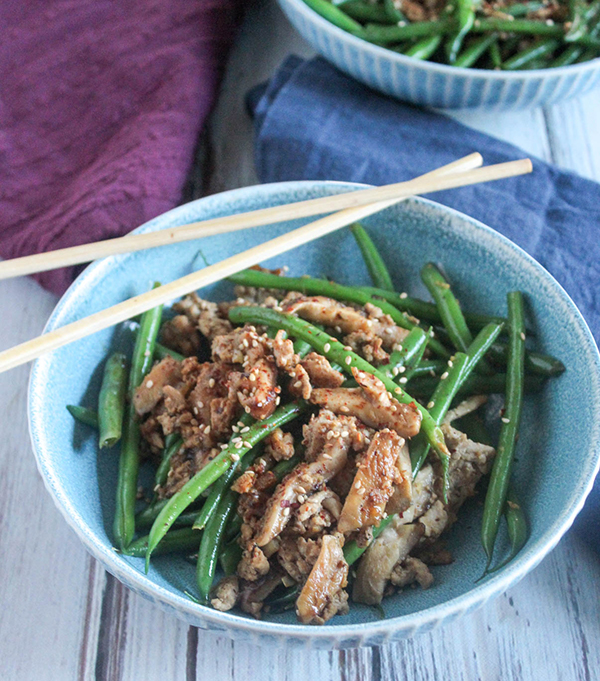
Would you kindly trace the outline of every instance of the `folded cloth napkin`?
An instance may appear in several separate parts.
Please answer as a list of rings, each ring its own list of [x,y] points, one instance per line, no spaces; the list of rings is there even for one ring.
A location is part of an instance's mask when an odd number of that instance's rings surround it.
[[[464,126],[445,116],[404,104],[373,92],[335,69],[321,58],[306,61],[290,56],[266,86],[260,86],[249,94],[248,105],[255,118],[255,163],[262,182],[308,179],[355,181],[380,185],[409,179],[475,151],[480,151],[488,164],[523,158],[526,154],[513,146]],[[534,158],[534,171],[532,175],[438,193],[432,198],[488,224],[521,246],[550,271],[569,293],[583,312],[597,340],[600,335],[600,185]],[[591,544],[600,550],[600,477],[577,523]]]
[[[0,57],[0,256],[8,258],[119,236],[178,203],[200,128],[212,105],[224,59],[233,37],[243,0],[188,0],[180,3],[161,0],[96,0],[84,3],[74,0],[4,2],[0,8],[3,36]],[[60,294],[73,279],[73,268],[39,275],[40,283]]]

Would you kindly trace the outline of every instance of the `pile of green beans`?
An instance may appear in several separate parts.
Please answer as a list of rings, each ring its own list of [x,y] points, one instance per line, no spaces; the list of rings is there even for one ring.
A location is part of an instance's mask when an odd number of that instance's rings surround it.
[[[517,2],[513,4],[499,2],[484,6],[473,0],[448,0],[439,15],[430,14],[426,20],[409,20],[403,11],[402,0],[303,0],[309,7],[336,26],[366,41],[418,59],[430,60],[455,66],[502,70],[516,70],[560,67],[600,57],[600,0],[559,0],[559,8],[549,0]],[[553,11],[553,19],[547,19],[547,11]],[[428,11],[423,4],[424,17]]]
[[[236,284],[330,297],[349,304],[375,304],[399,326],[409,331],[401,344],[391,351],[388,364],[374,366],[325,330],[294,315],[265,307],[246,305],[228,308],[229,320],[236,325],[251,324],[264,327],[271,338],[281,331],[294,342],[294,350],[302,357],[313,350],[327,358],[335,369],[350,375],[344,386],[351,385],[353,367],[379,377],[391,395],[401,403],[414,405],[422,415],[421,431],[409,443],[413,478],[433,452],[438,462],[443,500],[447,502],[450,455],[440,428],[449,409],[463,396],[485,393],[505,393],[505,403],[498,445],[484,506],[481,537],[486,559],[484,575],[499,569],[512,560],[524,546],[528,537],[527,520],[511,479],[524,393],[540,391],[546,378],[559,375],[566,369],[559,360],[527,349],[523,297],[518,291],[507,294],[508,317],[484,315],[463,311],[448,279],[436,265],[427,262],[420,275],[434,303],[396,292],[392,276],[366,229],[357,223],[350,228],[362,253],[373,286],[347,286],[323,279],[285,277],[258,270],[246,270],[230,277]],[[242,521],[236,511],[238,495],[232,490],[232,482],[261,454],[262,440],[276,429],[308,414],[310,405],[301,400],[280,405],[270,417],[258,422],[245,413],[220,453],[196,473],[169,499],[160,499],[157,492],[147,505],[135,515],[138,486],[140,427],[133,406],[134,392],[150,371],[153,362],[169,355],[179,361],[185,358],[157,342],[163,311],[158,307],[141,316],[129,369],[127,359],[121,352],[111,355],[105,364],[97,410],[69,404],[68,408],[73,417],[98,431],[100,449],[121,444],[114,530],[115,545],[126,555],[144,558],[147,571],[151,556],[176,552],[197,555],[196,573],[199,603],[208,604],[219,562],[225,575],[234,574],[243,552],[239,540]],[[184,444],[180,434],[168,435],[154,475],[155,490],[165,485],[176,454]],[[447,49],[459,52],[469,31],[476,30],[472,6],[459,4],[459,18]],[[268,607],[273,611],[293,607],[300,585],[278,590]],[[505,518],[510,547],[504,559],[491,569],[501,518]],[[298,448],[291,460],[279,462],[272,470],[278,483],[304,459]],[[396,16],[399,10],[392,1],[368,5],[370,19]],[[353,13],[352,21],[362,21],[368,14],[361,0],[348,0],[339,6]],[[343,548],[349,566],[356,562],[366,549],[350,539]],[[482,423],[474,417],[475,441],[490,441]],[[386,517],[373,530],[374,539],[392,522],[394,516]]]

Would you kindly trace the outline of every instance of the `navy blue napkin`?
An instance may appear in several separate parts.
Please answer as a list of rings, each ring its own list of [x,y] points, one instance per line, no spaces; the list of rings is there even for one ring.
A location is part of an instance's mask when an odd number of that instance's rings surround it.
[[[354,181],[380,185],[409,179],[478,150],[489,164],[522,158],[527,155],[516,147],[462,125],[447,117],[387,98],[352,80],[320,58],[307,61],[292,56],[286,60],[268,84],[259,86],[249,93],[247,104],[255,119],[255,163],[261,182],[312,179]],[[481,220],[517,243],[550,271],[569,293],[584,314],[597,341],[600,337],[600,185],[534,158],[534,171],[531,175],[434,194],[435,200]],[[600,552],[600,475],[576,526]]]

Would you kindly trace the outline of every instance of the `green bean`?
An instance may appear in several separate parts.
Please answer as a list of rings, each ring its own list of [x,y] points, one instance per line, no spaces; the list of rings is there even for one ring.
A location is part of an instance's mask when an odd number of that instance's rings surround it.
[[[302,461],[302,457],[296,453],[294,456],[287,460],[284,460],[277,463],[272,470],[276,477],[279,482],[290,472]]]
[[[413,378],[418,377],[439,375],[445,371],[447,366],[447,362],[443,360],[422,360],[412,370],[410,376],[407,377],[409,381]]]
[[[508,312],[509,344],[508,369],[506,387],[505,408],[496,455],[494,461],[484,507],[481,536],[483,547],[487,558],[486,573],[490,565],[501,516],[505,505],[516,441],[521,417],[523,395],[525,340],[524,312],[522,294],[517,291],[507,294]]]
[[[236,538],[235,538],[224,546],[219,556],[219,562],[223,571],[226,576],[230,576],[236,572],[237,566],[241,560],[243,551]]]
[[[562,25],[557,24],[550,25],[536,20],[520,19],[509,20],[509,19],[488,18],[475,20],[472,30],[475,33],[500,32],[533,35],[539,35],[560,38],[564,36],[564,29]]]
[[[431,445],[440,456],[447,456],[448,452],[440,429],[427,411],[383,373],[379,371],[369,363],[351,350],[345,350],[341,343],[327,333],[321,331],[311,324],[302,319],[270,309],[249,306],[230,308],[229,317],[232,322],[241,324],[250,323],[275,325],[287,331],[291,336],[298,337],[310,342],[317,351],[328,359],[340,365],[346,373],[351,374],[352,367],[365,371],[379,378],[399,402],[409,404],[414,404],[421,414],[422,418],[421,428],[425,433]]]
[[[531,65],[538,58],[553,54],[561,44],[558,40],[552,39],[543,39],[526,49],[518,53],[511,58],[506,60],[503,65],[504,70],[517,70]]]
[[[472,335],[468,327],[459,304],[451,289],[450,285],[437,267],[432,263],[428,263],[421,269],[421,277],[433,298],[435,302],[445,327],[455,347],[465,353],[472,340]]]
[[[489,49],[490,57],[492,64],[495,69],[502,69],[502,59],[499,45],[497,41],[491,44]]]
[[[395,43],[417,38],[422,38],[445,34],[453,30],[454,24],[451,20],[445,19],[444,20],[428,21],[409,23],[404,26],[386,26],[374,24],[367,24],[361,37],[367,40],[384,46]]]
[[[453,366],[449,370],[445,379],[439,381],[433,394],[427,405],[429,411],[438,426],[440,425],[452,401],[456,395],[460,386],[462,377],[469,362],[469,358],[466,354],[459,352],[454,357],[452,361]],[[419,434],[411,440],[410,449],[413,478],[417,474],[426,460],[430,447],[426,438]],[[444,501],[447,502],[448,480],[449,456],[442,457],[438,457],[442,468],[443,478]]]
[[[296,340],[294,343],[294,353],[300,355],[298,356],[302,359],[309,353],[312,351],[312,346],[308,343],[304,341],[300,340]]]
[[[178,453],[183,443],[183,442],[180,436],[174,434],[173,436],[167,436],[165,443],[165,447],[161,461],[157,469],[155,477],[155,486],[162,486],[166,483],[173,456]]]
[[[597,58],[600,54],[600,47],[593,47],[591,48],[587,48],[583,54],[576,60],[576,63],[581,63]]]
[[[156,343],[154,353],[154,357],[161,360],[168,356],[169,356],[176,360],[181,362],[186,358],[181,354],[163,345]]]
[[[488,324],[478,335],[468,347],[467,354],[457,353],[452,360],[448,363],[449,369],[440,379],[427,406],[437,425],[441,424],[452,402],[469,376],[480,362],[491,345],[502,329],[502,325]],[[425,461],[429,450],[429,446],[425,439],[419,434],[411,442],[411,460],[413,476],[417,474]],[[443,474],[445,494],[447,492],[448,482],[448,468],[449,460],[440,458]]]
[[[398,8],[393,0],[384,0],[384,7],[390,20],[394,23],[403,22],[408,21],[402,11]]]
[[[584,36],[572,42],[591,48],[593,48],[597,51],[600,50],[600,38],[595,37],[591,36]]]
[[[299,586],[294,585],[285,590],[284,594],[267,602],[268,608],[268,612],[273,613],[283,612],[295,608],[295,603],[300,592]]]
[[[466,68],[470,67],[478,61],[480,57],[484,54],[497,39],[496,34],[491,34],[476,39],[467,47],[463,51],[456,59],[453,66]]]
[[[199,533],[189,528],[183,528],[172,531],[164,537],[154,550],[155,555],[160,555],[169,553],[189,551],[194,551],[198,550],[201,537]],[[123,551],[126,555],[143,558],[146,554],[149,538],[148,536],[144,536],[129,544],[127,549]]]
[[[238,476],[240,472],[240,462],[227,470],[212,486],[211,491],[194,523],[193,528],[197,530],[203,529],[219,505],[222,498],[232,483],[234,478]],[[248,414],[244,414],[239,422],[243,424],[242,428],[249,428],[255,420]],[[244,434],[237,434],[237,437],[243,439]]]
[[[529,534],[527,519],[520,503],[513,489],[509,487],[507,494],[506,504],[504,510],[504,515],[506,519],[509,538],[511,546],[509,554],[507,558],[494,568],[488,571],[490,573],[496,572],[514,559],[524,546],[526,544]]]
[[[364,293],[369,293],[374,299],[382,298],[396,307],[400,310],[420,319],[430,322],[435,322],[442,323],[442,318],[436,305],[419,299],[410,297],[404,293],[389,292],[384,290],[373,287],[355,287]],[[464,312],[463,314],[469,326],[478,329],[482,328],[489,323],[504,323],[506,319],[499,317],[474,313]]]
[[[336,7],[326,0],[304,0],[305,3],[312,9],[334,25],[344,30],[356,35],[362,35],[363,30],[361,25],[342,11],[342,10]]]
[[[456,17],[458,24],[458,29],[456,33],[450,36],[447,51],[448,61],[451,65],[455,62],[461,49],[465,37],[471,30],[475,21],[475,8],[472,0],[456,0],[457,4],[456,11]]]
[[[408,49],[404,51],[406,55],[417,59],[426,60],[430,58],[436,52],[442,41],[442,35],[434,35],[432,36],[423,38]]]
[[[245,456],[254,446],[277,428],[292,420],[302,413],[307,406],[302,402],[294,402],[279,408],[268,418],[253,424],[245,435],[241,445],[237,440],[237,436],[230,441],[227,447],[210,462],[193,476],[176,494],[171,497],[156,519],[150,531],[150,539],[146,559],[146,571],[152,552],[178,516],[205,490],[227,471],[236,462]]]
[[[389,16],[385,8],[381,5],[376,5],[360,0],[346,0],[345,2],[339,3],[332,3],[350,17],[361,22],[375,22],[384,24],[391,23],[396,23]]]
[[[561,374],[565,371],[565,366],[561,361],[550,355],[528,350],[526,350],[525,357],[525,371],[543,376],[557,376]],[[500,364],[505,366],[508,358],[508,345],[503,342],[496,342],[491,347],[489,351],[489,358],[495,363]]]
[[[210,591],[212,586],[225,531],[228,521],[234,512],[238,495],[229,488],[221,497],[215,513],[209,518],[201,538],[198,556],[196,575],[201,602],[208,605]]]
[[[527,2],[523,3],[516,3],[507,7],[503,7],[501,10],[503,14],[507,14],[516,18],[519,17],[524,17],[528,14],[542,9],[547,6],[542,2]]]
[[[96,411],[77,405],[67,405],[66,407],[73,418],[80,422],[93,428],[98,429],[99,425],[98,415]]]
[[[243,519],[236,513],[230,520],[229,525],[227,529],[226,539],[230,540],[234,538],[239,535],[243,521]]]
[[[358,223],[351,225],[350,229],[360,249],[374,286],[386,290],[393,291],[394,287],[388,270],[380,254],[370,236],[363,226]]]
[[[493,375],[482,375],[474,374],[468,377],[458,391],[457,396],[467,396],[475,394],[499,394],[505,391],[507,378],[507,374],[502,373],[498,373]],[[437,377],[433,377],[420,376],[412,379],[408,385],[412,394],[416,397],[421,398],[428,398],[434,390],[438,381]],[[545,382],[544,377],[536,375],[525,376],[524,383],[524,390],[526,394],[533,394],[538,393],[543,389]]]
[[[164,499],[158,500],[158,498],[141,511],[136,514],[136,529],[140,529],[150,527],[160,512],[165,506],[168,500]],[[192,527],[198,515],[198,509],[181,514],[173,524],[176,527]]]
[[[416,352],[412,354],[410,358],[406,360],[406,369],[401,377],[400,373],[395,380],[399,383],[407,383],[414,375],[417,368],[421,362],[427,345],[427,343],[423,343],[417,350]],[[428,337],[434,332],[430,329],[426,332]],[[443,363],[444,363],[444,360],[439,360]]]
[[[121,439],[125,401],[127,378],[127,359],[122,353],[115,353],[110,356],[105,365],[102,384],[99,395],[98,419],[99,425],[99,448],[113,447]]]
[[[561,54],[550,63],[550,67],[555,68],[569,65],[577,62],[578,58],[584,53],[585,49],[584,47],[577,45],[570,45],[560,53]]]
[[[564,38],[565,42],[574,42],[588,35],[591,27],[590,24],[600,13],[600,2],[596,1],[588,4],[582,0],[573,4],[573,15],[571,18],[571,25]]]
[[[389,357],[389,363],[380,367],[380,370],[386,374],[389,378],[393,378],[397,377],[399,373],[404,373],[407,365],[412,365],[413,360],[419,357],[425,349],[427,345],[428,333],[416,326],[403,340],[401,349],[393,351]]]
[[[376,299],[365,287],[355,287],[342,285],[327,280],[304,277],[299,278],[283,277],[255,270],[245,270],[229,277],[230,281],[244,286],[281,289],[289,291],[296,291],[310,295],[321,295],[330,297],[337,300],[357,303],[363,305],[370,303],[380,308],[384,313],[389,315],[398,326],[410,330],[417,326],[399,311],[396,305],[390,304],[385,300]],[[449,357],[450,353],[443,345],[434,339],[430,339],[429,346],[432,351],[443,357]],[[384,292],[394,295],[393,292]],[[373,289],[377,291],[383,291],[380,289]]]
[[[118,477],[114,529],[114,534],[118,547],[122,550],[127,547],[133,538],[135,529],[135,509],[139,460],[140,431],[132,401],[134,392],[150,369],[152,364],[156,339],[160,326],[162,311],[162,305],[146,312],[142,316],[133,353],[128,385],[129,404],[126,410],[122,438]]]

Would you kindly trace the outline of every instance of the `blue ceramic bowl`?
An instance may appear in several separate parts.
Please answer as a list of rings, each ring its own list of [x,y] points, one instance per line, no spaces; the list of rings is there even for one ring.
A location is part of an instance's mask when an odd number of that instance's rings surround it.
[[[426,106],[455,109],[508,110],[524,109],[556,103],[586,93],[600,85],[600,59],[560,68],[509,72],[456,67],[420,60],[371,44],[336,27],[305,4],[303,0],[277,0],[292,24],[313,48],[341,70],[368,86],[399,99]]]
[[[122,340],[119,329],[105,330],[40,358],[33,367],[29,395],[30,430],[39,470],[54,501],[92,555],[128,587],[193,625],[221,631],[231,636],[274,645],[291,644],[324,648],[377,644],[423,632],[476,609],[518,581],[552,549],[571,524],[590,489],[599,462],[600,400],[600,363],[596,346],[578,310],[555,280],[522,250],[481,223],[430,201],[416,198],[366,220],[395,277],[398,289],[424,295],[418,273],[423,262],[431,260],[442,262],[462,301],[475,311],[494,313],[505,311],[505,293],[516,288],[525,291],[539,348],[561,357],[568,369],[564,376],[550,382],[541,394],[526,399],[516,476],[518,489],[531,525],[531,537],[516,561],[478,583],[485,561],[479,541],[480,505],[471,502],[447,537],[456,559],[451,566],[434,568],[435,582],[430,590],[410,589],[384,601],[385,621],[369,607],[353,604],[348,616],[336,617],[324,627],[298,626],[293,613],[269,616],[260,622],[237,613],[223,613],[195,604],[182,593],[195,591],[194,567],[182,558],[165,556],[154,559],[148,576],[144,574],[143,560],[119,555],[112,549],[111,536],[118,457],[117,451],[98,451],[94,433],[74,422],[64,407],[68,404],[96,405],[101,367],[109,351]],[[213,263],[299,225],[286,223],[105,259],[88,267],[59,302],[46,327],[49,331],[145,291],[156,277],[165,283],[202,266],[202,255]],[[338,193],[358,185],[322,182],[294,182],[245,188],[205,198],[174,209],[137,230],[147,232],[214,217]],[[267,266],[289,265],[291,275],[328,275],[344,283],[368,283],[367,274],[353,237],[344,229],[269,262]],[[227,299],[232,287],[225,282],[204,289],[201,294],[212,299]]]

